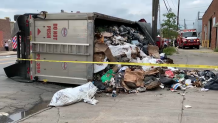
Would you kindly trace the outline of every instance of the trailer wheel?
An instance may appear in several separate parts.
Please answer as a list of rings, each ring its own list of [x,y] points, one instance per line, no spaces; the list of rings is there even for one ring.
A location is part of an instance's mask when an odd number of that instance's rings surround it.
[[[196,46],[197,49],[200,49],[200,46]]]

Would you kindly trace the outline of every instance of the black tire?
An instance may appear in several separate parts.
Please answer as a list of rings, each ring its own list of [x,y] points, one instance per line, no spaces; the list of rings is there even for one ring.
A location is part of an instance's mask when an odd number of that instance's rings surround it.
[[[182,46],[182,49],[185,49],[185,46]]]
[[[197,49],[200,49],[200,46],[196,46]]]

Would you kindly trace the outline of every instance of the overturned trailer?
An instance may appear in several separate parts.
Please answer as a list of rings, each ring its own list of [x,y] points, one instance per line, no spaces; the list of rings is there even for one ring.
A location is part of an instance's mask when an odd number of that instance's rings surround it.
[[[132,27],[139,27],[146,37],[150,44],[154,44],[155,43],[145,27],[143,27],[142,22],[135,22],[102,14],[98,13],[62,13],[48,14],[47,12],[43,12],[39,14],[28,13],[23,15],[15,15],[15,22],[16,20],[13,36],[21,37],[21,40],[17,39],[17,58],[20,59],[52,60],[59,61],[94,61],[94,38],[95,26],[98,26],[106,24],[111,24],[124,25]],[[73,64],[62,62],[42,62],[27,60],[17,60],[16,64],[4,68],[6,75],[10,78],[19,77],[18,80],[26,80],[27,82],[34,81],[44,81],[61,83],[78,84],[83,84],[87,82],[87,79],[93,79],[94,64]]]

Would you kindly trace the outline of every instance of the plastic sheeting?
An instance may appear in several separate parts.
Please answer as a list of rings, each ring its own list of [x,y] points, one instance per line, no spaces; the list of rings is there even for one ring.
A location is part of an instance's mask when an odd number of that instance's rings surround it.
[[[125,54],[127,55],[127,58],[131,59],[131,54],[133,53],[137,53],[137,46],[136,45],[132,45],[128,43],[124,44],[126,45],[122,45],[112,46],[113,45],[109,46],[109,47],[111,51],[113,56],[115,57],[118,56]],[[148,56],[140,50],[140,56],[144,57]]]
[[[88,83],[74,88],[69,88],[63,89],[55,93],[49,105],[50,106],[54,106],[56,107],[68,105],[84,100],[84,102],[94,105],[96,105],[98,102],[99,101],[94,99],[94,95],[95,95],[97,91],[97,87],[91,82]]]
[[[109,64],[94,64],[94,73],[97,73],[105,69],[108,65]],[[106,57],[103,62],[108,62]]]

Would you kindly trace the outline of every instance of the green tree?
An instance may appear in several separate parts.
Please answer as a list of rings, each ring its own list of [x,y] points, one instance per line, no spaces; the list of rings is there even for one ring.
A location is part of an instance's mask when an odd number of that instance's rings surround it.
[[[163,37],[166,38],[172,39],[177,37],[178,35],[177,30],[177,26],[176,21],[177,23],[176,19],[177,21],[177,17],[171,10],[169,13],[165,14],[162,15],[167,19],[163,20],[165,22],[161,24],[162,28]]]

